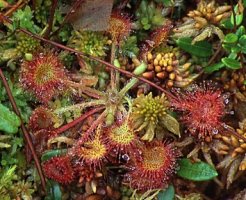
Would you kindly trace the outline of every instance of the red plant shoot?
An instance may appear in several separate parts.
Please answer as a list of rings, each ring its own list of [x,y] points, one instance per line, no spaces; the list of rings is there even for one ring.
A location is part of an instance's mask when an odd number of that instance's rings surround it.
[[[109,27],[108,31],[110,34],[112,38],[113,42],[115,42],[119,44],[122,40],[130,34],[131,28],[131,22],[129,17],[125,14],[118,12],[113,12],[109,21]]]

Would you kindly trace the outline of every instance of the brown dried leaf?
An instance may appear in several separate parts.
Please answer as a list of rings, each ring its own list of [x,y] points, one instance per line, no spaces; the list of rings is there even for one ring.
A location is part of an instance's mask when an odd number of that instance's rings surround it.
[[[99,0],[84,0],[86,1],[82,1],[82,2],[75,12],[71,14],[68,21],[71,23],[75,30],[83,29],[86,30],[99,31],[103,31],[107,30],[108,26],[108,22],[110,17],[113,4],[113,0],[103,0],[105,1]]]
[[[174,134],[179,136],[180,138],[180,127],[178,122],[175,118],[168,114],[167,113],[164,117],[163,115],[163,119],[162,122],[168,130]]]

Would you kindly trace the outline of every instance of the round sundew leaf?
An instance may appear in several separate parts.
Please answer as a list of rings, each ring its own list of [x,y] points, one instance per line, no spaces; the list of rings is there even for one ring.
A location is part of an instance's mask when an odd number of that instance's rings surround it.
[[[210,165],[204,162],[199,162],[193,163],[188,159],[184,158],[179,161],[179,164],[180,168],[177,172],[178,175],[183,178],[194,181],[205,181],[210,180],[214,178],[219,175],[218,174],[217,171]]]
[[[169,187],[165,190],[160,191],[157,197],[158,199],[159,200],[174,200],[175,192],[173,185],[169,185]]]
[[[201,41],[197,42],[194,44],[192,44],[192,40],[193,39],[189,38],[184,37],[186,38],[181,38],[176,41],[177,45],[182,49],[187,52],[193,55],[200,57],[208,57],[212,55],[213,53],[212,49],[212,45],[206,41]]]
[[[226,65],[227,68],[233,69],[237,69],[241,68],[241,66],[240,62],[232,58],[224,57],[226,58],[223,58],[221,59],[222,63]]]

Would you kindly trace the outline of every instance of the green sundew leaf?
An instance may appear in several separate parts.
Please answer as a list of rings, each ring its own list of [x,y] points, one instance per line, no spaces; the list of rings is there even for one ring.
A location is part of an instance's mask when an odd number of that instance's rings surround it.
[[[199,162],[193,163],[188,159],[184,158],[180,160],[179,163],[180,168],[177,173],[180,177],[190,180],[197,181],[205,181],[210,180],[217,176],[218,176],[218,174],[216,170],[211,166],[208,164],[204,162]]]
[[[226,66],[221,62],[218,63],[214,64],[215,65],[208,66],[204,68],[204,72],[209,74],[210,73],[214,73],[212,72],[217,71]]]
[[[157,195],[158,200],[174,200],[175,192],[173,185],[169,185],[169,187],[167,189],[160,192],[159,191],[158,197]]]
[[[163,118],[162,122],[164,125],[168,130],[176,135],[178,135],[180,138],[180,127],[178,122],[175,118],[168,114],[167,114],[163,116]]]
[[[206,41],[201,41],[197,42],[194,44],[192,44],[192,38],[181,38],[176,41],[176,42],[179,47],[189,53],[196,56],[201,57],[207,57],[211,56],[213,52],[212,49],[212,45]]]
[[[241,66],[240,62],[232,58],[224,57],[226,58],[223,58],[221,59],[222,63],[226,65],[227,68],[233,69],[237,69],[241,68]]]
[[[18,129],[19,125],[20,127],[21,122],[19,118],[15,113],[11,111],[6,107],[4,105],[0,104],[0,130],[1,130],[7,133],[12,134],[17,133]]]
[[[226,35],[224,39],[224,42],[227,43],[236,43],[238,40],[238,36],[237,35],[233,33],[230,33]]]
[[[49,150],[43,153],[42,157],[41,158],[42,163],[44,161],[46,161],[55,156],[57,156],[62,155],[67,153],[67,149],[58,149],[54,150]]]

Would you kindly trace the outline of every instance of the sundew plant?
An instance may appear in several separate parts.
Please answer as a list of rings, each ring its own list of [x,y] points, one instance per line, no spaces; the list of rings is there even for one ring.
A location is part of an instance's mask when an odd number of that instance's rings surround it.
[[[0,200],[192,200],[238,200],[245,199],[246,193],[246,75],[246,41],[245,0],[123,0],[74,0],[70,1],[58,0],[0,0]]]

